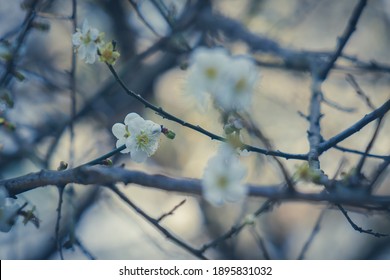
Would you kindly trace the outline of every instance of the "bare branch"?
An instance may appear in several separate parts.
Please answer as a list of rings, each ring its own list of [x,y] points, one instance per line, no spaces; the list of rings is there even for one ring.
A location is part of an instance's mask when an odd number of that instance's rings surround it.
[[[321,212],[310,235],[309,237],[302,248],[302,249],[297,259],[299,260],[303,260],[307,251],[312,243],[316,235],[319,233],[320,229],[320,223],[321,223],[327,209],[326,208],[321,211]]]
[[[148,221],[150,223],[170,240],[190,253],[197,257],[201,259],[205,259],[207,258],[203,255],[203,251],[195,249],[183,241],[177,238],[165,228],[159,224],[158,220],[155,219],[146,214],[144,211],[137,206],[124,194],[114,185],[110,186],[112,187],[109,187],[113,192],[119,196],[122,200],[123,201],[135,211]]]
[[[356,29],[357,23],[367,3],[367,0],[360,0],[356,6],[350,18],[347,26],[342,35],[338,40],[338,43],[336,48],[325,68],[319,73],[319,79],[323,81],[326,79],[329,73],[333,67],[336,61],[342,53],[343,50],[350,38],[352,34]]]
[[[362,119],[358,121],[353,125],[336,135],[326,141],[322,142],[319,146],[319,152],[322,153],[333,147],[337,144],[354,134],[360,130],[368,124],[373,121],[384,116],[390,109],[390,100],[389,98],[382,106],[368,114],[363,117]]]
[[[158,174],[153,175],[142,172],[115,167],[95,166],[91,167],[87,166],[82,166],[77,168],[61,171],[42,170],[39,172],[29,174],[15,178],[0,181],[0,186],[5,186],[11,197],[40,187],[44,187],[50,185],[65,185],[71,183],[76,183],[86,185],[108,185],[120,182],[127,184],[133,183],[146,187],[185,194],[194,195],[202,195],[202,183],[200,179],[180,178],[173,178]],[[285,185],[272,185],[268,186],[254,185],[249,184],[248,187],[249,196],[266,198],[279,201],[295,201],[318,202],[338,203],[362,208],[375,206],[387,209],[390,207],[390,196],[365,195],[350,193],[331,193],[321,192],[317,193],[291,192],[287,190]],[[328,184],[335,184],[329,181]]]
[[[388,234],[384,234],[377,232],[375,232],[371,229],[366,230],[356,225],[349,216],[346,210],[339,204],[335,205],[338,207],[347,220],[354,230],[355,230],[361,233],[365,233],[379,238],[380,237],[384,237],[388,236]]]

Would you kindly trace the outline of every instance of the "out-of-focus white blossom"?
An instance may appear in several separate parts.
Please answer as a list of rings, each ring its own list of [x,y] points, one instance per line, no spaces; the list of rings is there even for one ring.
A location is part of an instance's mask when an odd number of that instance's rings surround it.
[[[223,82],[224,72],[227,70],[230,59],[227,52],[221,48],[209,49],[201,47],[195,50],[191,57],[191,67],[189,70],[189,74],[187,82],[187,91],[197,99],[201,106],[206,106],[207,94],[213,94],[219,84]]]
[[[4,187],[0,187],[0,231],[3,232],[9,232],[14,224],[16,219],[19,206],[12,198],[9,198],[7,192]]]
[[[221,146],[216,155],[209,160],[203,175],[203,196],[208,202],[215,206],[220,206],[227,202],[235,202],[240,200],[245,197],[247,193],[247,189],[243,182],[243,180],[246,174],[246,169],[240,162],[235,149],[228,144],[224,143]]]
[[[96,60],[98,48],[103,45],[103,41],[104,33],[101,33],[95,28],[90,27],[87,20],[84,20],[83,25],[81,31],[79,28],[72,36],[72,42],[75,47],[77,52],[80,59],[85,60],[86,63],[93,64]]]
[[[235,111],[246,110],[250,107],[254,88],[259,76],[257,68],[253,61],[248,57],[232,57],[222,48],[209,49],[203,48],[197,48],[191,58],[191,65],[187,81],[188,91],[196,97],[201,105],[205,105],[205,101],[210,95],[215,105],[224,111]]]
[[[254,88],[259,76],[257,69],[253,61],[248,58],[243,58],[234,58],[230,60],[229,68],[224,77],[224,81],[220,83],[214,93],[214,97],[216,102],[223,110],[228,111],[236,110],[239,111],[248,109],[251,105]]]

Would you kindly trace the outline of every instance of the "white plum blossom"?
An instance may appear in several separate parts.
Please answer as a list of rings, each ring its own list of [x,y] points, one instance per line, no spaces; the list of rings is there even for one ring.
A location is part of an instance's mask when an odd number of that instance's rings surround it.
[[[14,202],[14,199],[8,197],[8,194],[4,187],[0,187],[0,231],[3,232],[9,232],[14,224],[16,219],[19,206],[18,204]]]
[[[207,94],[212,94],[223,80],[224,73],[228,67],[229,61],[230,59],[226,50],[219,48],[209,49],[200,47],[191,55],[191,65],[187,82],[187,91],[195,97],[202,106],[206,106]]]
[[[219,106],[225,111],[238,110],[245,110],[250,107],[254,88],[259,76],[257,69],[253,61],[248,58],[240,57],[231,59],[229,66],[229,71],[225,71],[224,81],[218,85],[217,89],[214,93],[214,97],[217,104]]]
[[[130,133],[130,137],[128,137],[126,141],[126,145],[130,150],[131,154],[131,158],[135,161],[139,163],[143,162],[149,157],[155,153],[158,147],[159,143],[159,138],[161,134],[161,126],[149,120],[145,120],[139,116],[131,119],[128,124],[128,129]]]
[[[126,141],[128,137],[129,139],[130,133],[128,127],[130,121],[136,118],[141,118],[138,114],[134,113],[129,113],[125,118],[124,123],[115,123],[112,128],[112,132],[117,139],[116,146],[118,148],[124,145],[126,145]],[[122,153],[128,153],[131,151],[130,150],[127,146],[125,149],[120,152]]]
[[[86,18],[83,23],[82,29],[75,29],[77,30],[72,36],[72,42],[76,49],[80,59],[85,60],[86,63],[93,64],[96,60],[98,52],[98,48],[103,45],[103,38],[104,34],[99,32],[96,28],[90,27]]]
[[[120,152],[125,153],[131,153],[131,158],[135,161],[139,163],[143,162],[149,157],[155,153],[158,147],[159,143],[159,138],[162,131],[161,126],[149,120],[145,120],[136,113],[131,113],[126,116],[124,123],[117,123],[113,125],[112,129],[113,135],[118,139],[116,143],[116,148],[126,145],[125,149]]]
[[[248,57],[237,57],[231,56],[222,48],[209,49],[201,47],[194,52],[191,58],[191,65],[187,81],[188,91],[196,97],[201,105],[205,105],[205,101],[210,95],[216,106],[224,111],[235,111],[246,110],[250,107],[254,88],[259,76],[258,70],[253,60]]]
[[[246,169],[240,162],[235,149],[228,144],[223,143],[216,155],[209,160],[203,175],[203,196],[208,202],[215,206],[220,206],[227,202],[235,202],[240,200],[246,196],[247,192],[247,188],[242,182],[246,174]]]

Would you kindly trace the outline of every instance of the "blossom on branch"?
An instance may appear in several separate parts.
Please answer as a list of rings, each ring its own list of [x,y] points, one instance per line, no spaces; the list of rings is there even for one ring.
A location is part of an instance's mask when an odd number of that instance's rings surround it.
[[[259,76],[258,70],[253,60],[248,57],[243,57],[231,56],[222,48],[209,49],[201,47],[195,50],[191,58],[191,65],[187,82],[188,92],[195,96],[203,107],[208,93],[216,106],[226,112],[246,110],[250,107],[254,88]]]
[[[229,65],[229,71],[226,71],[223,82],[219,83],[217,89],[214,93],[214,97],[217,104],[219,106],[225,111],[239,110],[245,110],[250,107],[251,104],[254,87],[259,75],[256,67],[253,61],[248,58],[244,58],[240,57],[231,59]]]
[[[99,61],[104,62],[111,65],[115,65],[116,61],[119,57],[120,55],[118,51],[116,50],[115,45],[113,42],[109,42],[105,44],[105,45],[98,49],[99,57]]]
[[[188,92],[193,95],[202,106],[205,106],[207,94],[212,94],[216,89],[218,85],[223,82],[223,77],[228,66],[230,59],[226,50],[219,48],[212,49],[202,48],[197,48],[191,57],[191,62],[192,66],[190,69],[187,84]]]
[[[112,128],[112,132],[117,139],[116,146],[118,148],[124,145],[126,145],[126,141],[130,134],[128,127],[129,124],[131,120],[135,118],[140,117],[138,114],[134,113],[130,113],[125,117],[124,124],[120,123],[115,123]],[[122,153],[128,153],[131,151],[130,150],[127,146],[125,149],[120,152]]]
[[[240,162],[237,154],[234,148],[232,148],[228,143],[223,143],[220,148],[216,156],[213,157],[209,160],[204,172],[203,179],[203,196],[208,202],[215,206],[220,206],[227,202],[235,202],[240,200],[245,197],[247,193],[247,189],[242,181],[246,174],[246,169]]]
[[[112,131],[114,135],[118,140],[116,144],[117,148],[123,145],[127,145],[125,149],[120,152],[124,153],[131,152],[131,158],[135,161],[139,163],[143,162],[149,157],[155,153],[157,149],[159,144],[159,140],[161,133],[161,126],[149,120],[145,120],[136,113],[131,113],[126,116],[124,124],[120,123],[113,124]]]
[[[100,33],[96,28],[91,28],[89,25],[87,20],[84,20],[83,24],[82,29],[76,29],[76,32],[72,36],[72,42],[77,52],[80,59],[85,60],[86,63],[92,64],[95,62],[98,52],[98,48],[103,45],[103,41],[104,33]]]

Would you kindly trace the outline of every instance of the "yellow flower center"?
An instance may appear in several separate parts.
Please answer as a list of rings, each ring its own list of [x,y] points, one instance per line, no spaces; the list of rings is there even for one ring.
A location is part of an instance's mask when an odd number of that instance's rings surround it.
[[[247,82],[245,78],[243,77],[239,79],[236,83],[234,88],[235,90],[235,92],[239,93],[243,92],[246,88],[247,86]]]
[[[205,73],[207,78],[211,79],[211,80],[216,78],[217,76],[217,70],[213,67],[208,67],[207,69],[206,67]]]
[[[219,176],[217,180],[217,184],[220,189],[226,189],[228,185],[228,178],[225,176]]]
[[[147,147],[148,143],[149,145],[150,140],[148,136],[149,135],[147,135],[143,132],[141,132],[136,138],[138,146],[141,147]]]

